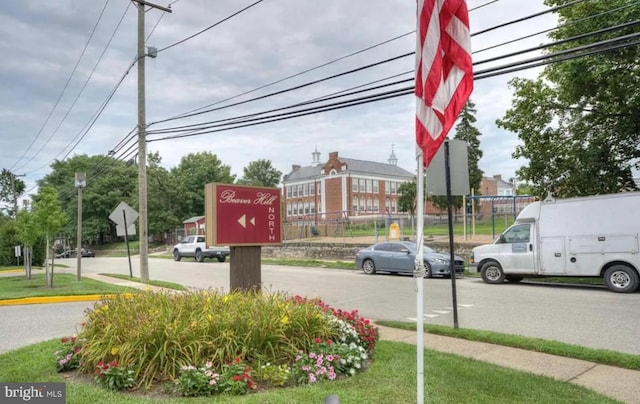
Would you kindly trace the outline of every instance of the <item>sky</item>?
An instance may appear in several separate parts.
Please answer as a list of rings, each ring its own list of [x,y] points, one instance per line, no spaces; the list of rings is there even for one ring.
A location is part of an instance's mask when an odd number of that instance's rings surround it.
[[[384,79],[377,84],[411,78],[416,56],[404,57],[331,80],[238,105],[231,104],[270,94],[415,51],[416,3],[411,0],[334,0],[312,1],[288,0],[245,0],[172,0],[156,5],[171,6],[171,14],[154,8],[145,13],[146,46],[158,49],[157,58],[145,58],[147,152],[158,152],[166,168],[176,167],[187,153],[212,152],[240,178],[246,165],[258,159],[267,159],[284,174],[290,173],[292,165],[311,165],[314,149],[324,162],[334,150],[344,157],[385,163],[393,150],[401,167],[415,173],[415,98],[411,94],[372,103],[265,124],[175,139],[161,139],[176,133],[153,133],[157,130],[238,117],[296,104]],[[88,1],[57,0],[51,1],[26,0],[6,2],[0,10],[0,51],[4,58],[0,66],[0,166],[20,176],[32,194],[37,180],[49,174],[51,162],[79,155],[113,155],[120,158],[132,158],[137,142],[134,131],[138,118],[138,69],[135,65],[138,24],[137,8],[130,0]],[[546,10],[542,0],[468,0],[474,63],[548,42],[544,34],[487,50],[483,49],[555,27],[556,20],[552,13],[476,35],[472,34]],[[532,69],[476,81],[471,99],[477,106],[476,122],[484,155],[479,164],[486,177],[499,174],[508,180],[524,162],[510,157],[519,141],[516,135],[498,128],[495,123],[511,105],[512,93],[507,82],[514,77],[536,78],[541,69]],[[502,65],[538,55],[534,52],[476,66],[480,69]],[[207,106],[226,108],[186,118],[157,123]],[[216,26],[190,39],[186,39],[218,22]],[[233,17],[225,19],[247,6],[251,7]],[[392,88],[406,87],[413,83],[405,83]]]

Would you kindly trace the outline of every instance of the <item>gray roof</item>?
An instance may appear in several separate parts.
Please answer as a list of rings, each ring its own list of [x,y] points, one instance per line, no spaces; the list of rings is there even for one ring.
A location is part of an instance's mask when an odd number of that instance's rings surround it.
[[[373,175],[397,178],[405,178],[409,180],[414,178],[414,174],[398,166],[389,164],[339,157],[338,159],[347,165],[347,173],[354,174]],[[284,177],[284,182],[289,182],[298,181],[321,177],[321,172],[323,165],[305,166],[291,172]]]
[[[204,218],[206,217],[204,216],[195,216],[183,221],[183,224],[191,223],[195,223]]]

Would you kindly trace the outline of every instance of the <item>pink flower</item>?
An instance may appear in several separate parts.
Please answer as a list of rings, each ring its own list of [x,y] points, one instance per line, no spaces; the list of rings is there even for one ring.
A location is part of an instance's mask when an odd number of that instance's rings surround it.
[[[210,385],[214,385],[218,382],[214,379],[211,379],[209,382]]]
[[[309,381],[310,383],[314,383],[316,381],[316,377],[313,373],[309,373],[308,375],[309,377]]]

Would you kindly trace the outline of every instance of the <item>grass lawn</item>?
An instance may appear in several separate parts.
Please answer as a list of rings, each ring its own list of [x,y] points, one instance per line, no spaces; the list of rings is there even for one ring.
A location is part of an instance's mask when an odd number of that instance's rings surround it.
[[[22,274],[14,276],[0,278],[0,300],[30,297],[59,296],[84,295],[96,295],[126,292],[132,292],[136,290],[131,288],[113,285],[84,277],[78,282],[76,275],[70,274],[58,274],[54,273],[53,288],[47,287],[45,275],[44,273],[31,274],[33,279],[29,280]]]
[[[58,348],[58,340],[52,340],[0,355],[0,380],[7,382],[66,382],[67,403],[243,403],[277,404],[284,403],[321,403],[329,394],[337,394],[342,403],[410,403],[416,401],[416,354],[414,345],[384,341],[378,342],[374,362],[368,370],[353,377],[294,388],[280,388],[252,393],[245,396],[218,396],[202,398],[191,398],[167,397],[156,391],[151,395],[143,396],[138,394],[114,393],[71,377],[64,373],[56,373],[52,353]],[[499,367],[453,355],[426,350],[424,358],[424,388],[425,402],[433,403],[615,403],[616,401],[576,385]]]
[[[576,345],[536,338],[472,329],[455,329],[447,326],[424,324],[424,330],[428,333],[453,337],[474,341],[484,342],[539,352],[589,361],[597,363],[636,370],[640,370],[640,355],[636,355],[601,349],[594,349]],[[415,331],[417,327],[415,323],[392,321],[376,321],[379,325]]]

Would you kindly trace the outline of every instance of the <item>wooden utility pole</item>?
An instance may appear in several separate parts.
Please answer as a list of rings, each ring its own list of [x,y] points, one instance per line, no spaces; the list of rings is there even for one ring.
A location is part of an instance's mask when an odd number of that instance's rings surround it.
[[[149,281],[148,252],[148,232],[147,209],[147,186],[146,163],[146,116],[145,93],[145,48],[144,44],[145,38],[145,6],[147,6],[171,13],[172,9],[153,4],[143,0],[132,0],[138,3],[138,27],[137,50],[138,76],[138,176],[139,198],[139,232],[140,278],[144,281]]]

